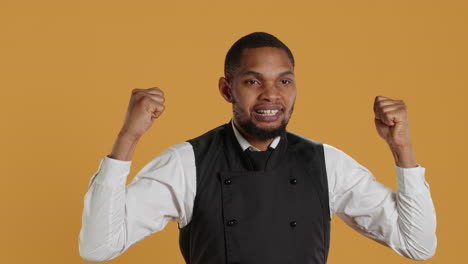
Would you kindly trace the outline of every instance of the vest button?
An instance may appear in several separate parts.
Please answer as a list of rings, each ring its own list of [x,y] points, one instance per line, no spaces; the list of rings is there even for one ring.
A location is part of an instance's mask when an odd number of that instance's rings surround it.
[[[223,182],[226,184],[231,184],[232,183],[231,179],[227,179]]]
[[[297,180],[298,179],[294,178],[290,180],[290,183],[293,184],[297,184]]]
[[[228,226],[232,226],[236,224],[237,224],[237,220],[235,219],[230,219],[232,220],[228,220],[227,223]]]
[[[293,221],[291,221],[290,224],[291,227],[296,227],[297,223],[295,220]]]

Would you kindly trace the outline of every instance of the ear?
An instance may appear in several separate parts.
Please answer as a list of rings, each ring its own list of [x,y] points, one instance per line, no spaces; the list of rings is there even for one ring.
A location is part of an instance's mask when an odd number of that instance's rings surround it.
[[[218,87],[219,85],[219,91],[223,98],[228,102],[232,103],[233,100],[231,87],[229,83],[225,77],[220,77]]]

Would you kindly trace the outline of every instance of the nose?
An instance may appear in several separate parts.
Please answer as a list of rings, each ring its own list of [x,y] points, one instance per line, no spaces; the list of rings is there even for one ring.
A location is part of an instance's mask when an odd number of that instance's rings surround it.
[[[268,101],[270,102],[274,102],[280,98],[280,95],[278,89],[275,85],[270,83],[266,83],[263,87],[260,96],[260,100]]]

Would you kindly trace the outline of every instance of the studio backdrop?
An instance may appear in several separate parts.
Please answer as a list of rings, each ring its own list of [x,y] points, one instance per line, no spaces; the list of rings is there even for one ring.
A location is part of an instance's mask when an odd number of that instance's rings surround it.
[[[170,146],[190,139],[230,120],[232,107],[218,94],[218,80],[223,74],[224,58],[230,46],[242,36],[257,31],[268,32],[278,37],[292,50],[296,61],[297,101],[288,130],[341,149],[371,171],[378,181],[396,191],[396,179],[393,158],[386,144],[378,135],[374,126],[373,99],[378,95],[404,100],[408,107],[411,135],[417,162],[425,168],[436,210],[438,245],[436,255],[425,263],[462,263],[468,232],[466,222],[467,180],[465,168],[467,155],[468,5],[467,1],[372,1],[368,0],[304,1],[109,1],[19,1],[3,0],[0,9],[0,170],[2,174],[0,259],[0,263],[87,263],[79,256],[78,243],[84,198],[91,176],[96,173],[101,159],[109,154],[123,122],[132,89],[158,86],[165,92],[166,110],[139,142],[132,160],[128,183],[143,166]],[[328,263],[378,263],[382,264],[417,263],[357,233],[335,215],[332,219],[331,245]],[[140,241],[110,263],[184,263],[179,249],[177,223],[169,222],[165,229]]]

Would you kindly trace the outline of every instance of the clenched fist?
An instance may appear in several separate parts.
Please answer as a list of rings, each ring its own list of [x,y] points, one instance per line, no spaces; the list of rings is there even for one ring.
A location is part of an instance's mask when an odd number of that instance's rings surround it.
[[[141,89],[136,88],[132,90],[131,96],[128,107],[123,127],[122,128],[120,134],[121,134],[139,139],[151,126],[154,120],[160,116],[164,110],[164,94],[162,90],[154,86],[153,88]]]
[[[409,124],[406,105],[402,100],[395,100],[381,96],[376,96],[374,103],[375,123],[378,134],[391,146],[402,146],[410,144],[409,129]]]

